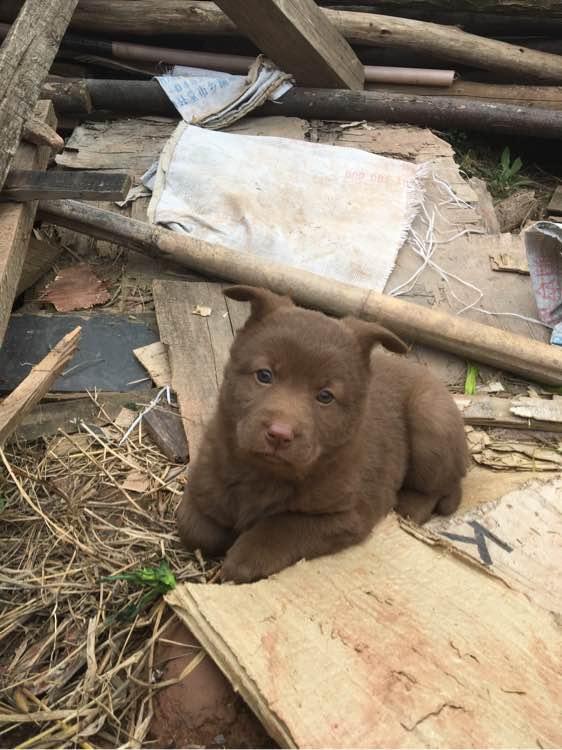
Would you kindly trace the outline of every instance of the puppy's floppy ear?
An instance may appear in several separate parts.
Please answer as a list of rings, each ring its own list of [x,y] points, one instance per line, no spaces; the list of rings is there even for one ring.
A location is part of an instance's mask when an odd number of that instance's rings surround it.
[[[223,292],[225,296],[238,301],[249,301],[251,304],[251,313],[249,321],[258,321],[262,319],[273,311],[282,307],[293,307],[294,304],[290,298],[276,294],[266,289],[242,285],[225,288]]]
[[[408,352],[408,346],[399,338],[389,330],[373,322],[368,322],[352,317],[342,319],[342,324],[350,330],[355,336],[360,346],[363,355],[368,361],[370,356],[373,346],[378,343],[382,344],[387,350],[401,354]]]

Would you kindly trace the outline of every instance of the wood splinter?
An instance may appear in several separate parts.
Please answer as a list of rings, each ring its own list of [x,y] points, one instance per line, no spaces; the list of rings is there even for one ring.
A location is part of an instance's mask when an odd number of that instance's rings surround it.
[[[16,428],[27,412],[40,401],[47,392],[76,352],[81,334],[81,327],[78,326],[63,337],[55,347],[37,364],[33,367],[28,375],[20,384],[0,405],[0,447]]]
[[[56,133],[56,131],[45,123],[36,118],[32,118],[26,122],[23,128],[22,135],[23,139],[38,146],[47,146],[55,153],[61,153],[64,149],[64,139]]]

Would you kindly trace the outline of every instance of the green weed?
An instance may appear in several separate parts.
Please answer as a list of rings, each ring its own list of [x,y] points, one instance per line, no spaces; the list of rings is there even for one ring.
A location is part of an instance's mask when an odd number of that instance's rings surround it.
[[[471,363],[467,363],[467,372],[465,381],[464,392],[467,395],[474,395],[476,391],[477,380],[479,373],[479,369],[477,365]]]
[[[139,595],[136,602],[128,605],[119,611],[111,619],[123,620],[128,621],[133,619],[149,605],[160,596],[176,587],[176,579],[166,560],[162,560],[157,567],[144,567],[137,570],[105,577],[100,580],[104,582],[126,581],[140,588]]]

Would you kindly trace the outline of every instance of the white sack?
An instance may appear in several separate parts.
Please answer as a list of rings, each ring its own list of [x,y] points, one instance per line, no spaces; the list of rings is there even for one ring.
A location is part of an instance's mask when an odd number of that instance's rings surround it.
[[[151,221],[202,240],[257,255],[341,281],[381,291],[390,275],[399,249],[405,239],[423,196],[420,178],[423,166],[375,155],[361,150],[273,137],[239,135],[207,130],[182,123],[167,144],[161,157],[149,211]]]

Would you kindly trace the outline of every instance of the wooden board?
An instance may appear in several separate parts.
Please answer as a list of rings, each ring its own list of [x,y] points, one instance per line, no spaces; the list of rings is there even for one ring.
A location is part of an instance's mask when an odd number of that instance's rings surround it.
[[[16,294],[16,297],[31,287],[53,268],[53,264],[63,251],[63,247],[58,244],[54,244],[44,239],[40,239],[33,236],[30,239]]]
[[[554,395],[552,400],[533,397],[521,397],[511,403],[510,408],[511,413],[526,420],[535,420],[550,425],[550,430],[557,425],[562,429],[562,396]]]
[[[166,457],[174,463],[186,463],[189,455],[189,450],[181,416],[177,411],[170,408],[162,408],[156,407],[145,414],[143,418],[143,424],[148,434]]]
[[[189,282],[157,280],[152,287],[161,341],[168,347],[173,391],[176,392],[188,439],[191,459],[195,456],[201,440],[204,428],[214,412],[217,397],[234,334],[243,320],[244,313],[239,313],[240,304],[229,300],[228,305],[222,293],[223,285],[204,282]],[[198,305],[211,308],[211,314],[205,317],[193,313]]]
[[[84,170],[109,170],[115,172],[128,172],[138,179],[157,160],[165,144],[177,125],[177,121],[159,117],[145,117],[130,119],[126,118],[104,122],[87,122],[75,129],[66,144],[64,152],[56,157],[56,164],[66,168]]]
[[[40,96],[41,86],[47,75],[55,57],[78,0],[26,0],[3,42],[0,54],[0,190],[3,185],[18,148],[25,123],[31,119]]]
[[[237,0],[217,0],[217,4],[234,22],[240,31],[251,39],[257,47],[276,63],[284,71],[293,74],[299,84],[320,87],[359,90],[363,87],[364,75],[363,66],[348,43],[317,6],[314,0],[246,0],[242,3]]]
[[[487,573],[485,569],[422,543],[401,529],[395,516],[388,517],[365,543],[339,554],[295,566],[266,581],[244,586],[181,584],[166,598],[282,747],[334,748],[363,747],[414,748],[485,747],[489,748],[561,746],[562,736],[559,705],[561,632],[553,616]]]
[[[152,344],[132,350],[135,356],[147,371],[155,384],[161,388],[171,384],[171,373],[167,347],[159,341]]]
[[[550,215],[560,217],[558,216],[562,216],[562,186],[558,185],[556,188],[546,209],[546,212]]]
[[[24,204],[0,203],[0,345],[2,343],[17,290],[30,238],[37,207],[36,201]],[[43,146],[39,148],[23,142],[19,147],[13,163],[14,167],[20,169],[46,169],[49,157],[49,150]],[[42,101],[37,104],[34,116],[52,126],[57,126],[51,102]]]
[[[81,200],[124,200],[131,185],[131,180],[128,175],[86,171],[84,172],[12,170],[8,174],[4,187],[0,193],[0,200],[22,201],[70,199]]]
[[[501,427],[523,430],[542,430],[556,432],[562,432],[562,416],[560,406],[557,400],[553,401],[542,399],[520,398],[515,399],[494,397],[477,394],[473,396],[461,395],[455,395],[455,401],[462,414],[466,424],[482,426]]]
[[[156,394],[156,390],[149,389],[130,393],[96,393],[96,401],[89,397],[78,397],[74,399],[40,403],[21,419],[13,435],[9,437],[7,442],[18,441],[28,442],[54,435],[61,429],[68,434],[79,432],[82,420],[91,427],[105,425],[113,421],[118,415],[126,404],[133,402],[137,404],[147,405]]]

